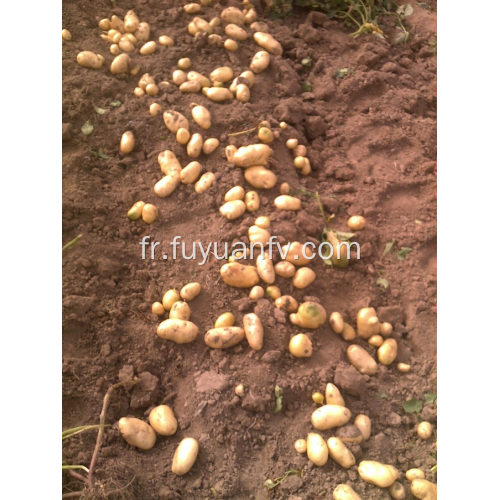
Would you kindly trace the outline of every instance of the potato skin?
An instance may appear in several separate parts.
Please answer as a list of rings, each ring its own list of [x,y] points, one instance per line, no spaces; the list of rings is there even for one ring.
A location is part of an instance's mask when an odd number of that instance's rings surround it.
[[[125,53],[124,54],[120,54],[115,57],[112,62],[110,66],[110,70],[112,74],[124,74],[129,72],[130,66],[130,56]]]
[[[104,58],[96,53],[89,51],[83,51],[78,54],[76,59],[78,64],[83,67],[94,69],[98,69],[102,67],[104,62]]]
[[[233,156],[233,163],[237,166],[246,168],[247,167],[265,165],[268,159],[271,155],[273,151],[267,144],[251,144],[253,145],[243,146],[237,149]]]
[[[196,296],[198,296],[201,291],[201,284],[197,282],[191,282],[187,284],[180,290],[180,297],[185,300],[189,301],[193,300]]]
[[[176,318],[170,318],[162,322],[161,322],[157,329],[157,334],[162,338],[176,342],[177,344],[181,344],[193,342],[196,338],[198,334],[198,327],[193,323],[189,321]]]
[[[425,479],[416,478],[412,481],[410,490],[413,495],[417,498],[421,500],[437,500],[437,485]]]
[[[376,362],[370,354],[366,350],[361,347],[357,345],[353,344],[347,350],[347,356],[352,365],[362,374],[373,375],[378,372],[378,366]]]
[[[326,386],[325,393],[326,404],[330,404],[342,406],[345,406],[345,402],[338,388],[332,383],[328,383]]]
[[[307,457],[317,466],[323,466],[327,463],[329,454],[327,445],[322,436],[316,433],[310,432],[307,437]]]
[[[260,46],[272,54],[281,56],[283,52],[282,46],[278,41],[273,38],[273,36],[268,33],[259,32],[255,32],[253,35],[254,41]]]
[[[222,205],[219,209],[220,214],[225,217],[229,220],[233,220],[238,218],[242,216],[246,211],[246,207],[245,203],[241,200],[231,200],[233,201],[228,201]]]
[[[384,464],[376,461],[364,460],[359,463],[358,468],[358,472],[362,479],[381,488],[387,488],[393,484],[397,479],[399,475],[399,471],[393,466],[388,464]]]
[[[360,496],[347,484],[338,484],[333,492],[333,500],[362,500]]]
[[[185,437],[179,444],[175,452],[172,463],[172,472],[177,475],[184,475],[192,468],[197,458],[199,450],[199,445],[196,439],[188,437]]]
[[[320,430],[326,430],[344,425],[351,419],[351,413],[349,409],[343,406],[327,404],[316,409],[311,416],[311,422],[314,428]]]
[[[375,309],[371,307],[366,307],[361,309],[358,313],[357,318],[357,326],[358,334],[361,338],[365,339],[369,339],[373,335],[378,334],[380,330],[380,323],[376,320],[377,316]]]
[[[397,356],[398,346],[396,340],[392,338],[387,338],[378,349],[377,354],[378,359],[380,363],[387,366],[394,362]]]
[[[253,266],[249,266],[237,263],[227,263],[222,266],[220,272],[223,281],[230,286],[241,288],[251,288],[259,283],[260,279],[257,269]]]
[[[204,338],[206,345],[214,349],[224,349],[232,347],[241,342],[245,337],[245,331],[240,327],[224,327],[214,328],[207,331]]]
[[[343,443],[341,439],[337,437],[330,437],[327,441],[327,445],[329,452],[330,457],[337,463],[342,467],[347,469],[355,465],[356,461],[354,456],[347,446]]]
[[[135,417],[121,417],[118,423],[118,426],[122,436],[125,440],[129,444],[143,450],[149,450],[155,445],[156,439],[156,434],[153,428],[147,423]]]
[[[270,54],[266,51],[259,51],[254,55],[250,64],[250,68],[253,72],[257,74],[261,73],[267,69],[270,63]]]
[[[151,426],[158,434],[166,436],[170,436],[176,433],[178,427],[178,423],[172,409],[167,405],[159,405],[152,409],[149,415],[149,422]]]
[[[263,326],[261,322],[259,317],[254,313],[249,313],[244,315],[243,319],[243,323],[245,335],[248,342],[251,348],[258,351],[262,349],[263,345],[264,333]]]
[[[259,253],[256,259],[256,263],[257,271],[259,275],[264,282],[269,284],[273,284],[275,280],[275,272],[272,260],[264,253]]]
[[[270,170],[261,165],[255,166],[246,168],[244,175],[246,181],[255,188],[264,189],[272,189],[276,185],[277,181],[277,176]]]
[[[300,333],[292,337],[289,342],[289,350],[292,356],[296,358],[311,357],[313,350],[312,343],[310,339],[304,334]]]

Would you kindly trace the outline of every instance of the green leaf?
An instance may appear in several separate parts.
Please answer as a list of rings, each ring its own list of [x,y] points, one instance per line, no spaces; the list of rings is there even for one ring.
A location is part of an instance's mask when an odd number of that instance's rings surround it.
[[[113,108],[118,108],[122,105],[121,101],[117,100],[115,100],[111,102],[110,105]]]
[[[108,111],[108,110],[101,108],[97,106],[94,106],[94,110],[95,110],[97,114],[103,115],[107,113]]]
[[[312,84],[309,82],[307,81],[303,83],[301,87],[303,92],[311,92],[312,90]]]
[[[428,392],[424,394],[424,399],[426,404],[432,404],[435,402],[437,398],[437,394],[433,392]]]
[[[385,244],[384,250],[382,256],[384,256],[392,252],[394,247],[395,242],[394,238],[392,241]]]
[[[274,413],[281,411],[282,407],[282,396],[283,392],[281,387],[277,385],[275,387],[275,404]]]
[[[93,131],[94,128],[91,122],[89,120],[82,125],[81,130],[85,135],[90,135]]]
[[[422,409],[422,405],[423,407],[422,401],[419,400],[415,398],[406,401],[402,403],[403,408],[406,413],[419,413]]]
[[[389,287],[389,283],[387,279],[380,277],[376,280],[376,284],[381,287],[381,288],[386,289]]]
[[[401,247],[401,249],[396,253],[398,260],[403,261],[404,261],[409,253],[413,252],[413,249],[409,247]]]

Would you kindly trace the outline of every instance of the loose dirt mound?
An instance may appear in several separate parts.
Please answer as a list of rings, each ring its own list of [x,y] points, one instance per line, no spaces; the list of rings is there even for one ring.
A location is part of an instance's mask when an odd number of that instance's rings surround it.
[[[71,31],[73,40],[63,43],[63,244],[82,233],[80,241],[63,254],[63,428],[98,422],[104,394],[120,377],[139,376],[144,383],[130,391],[121,388],[113,394],[106,421],[113,424],[125,414],[143,418],[155,404],[170,404],[179,420],[179,431],[171,438],[158,438],[155,448],[143,453],[126,444],[114,427],[106,430],[95,478],[117,497],[132,498],[327,499],[338,483],[350,483],[363,499],[390,499],[389,493],[361,480],[355,469],[344,470],[331,461],[318,468],[293,449],[293,442],[311,432],[310,415],[316,407],[310,395],[330,382],[337,384],[354,416],[362,412],[372,418],[372,438],[352,448],[357,460],[370,459],[395,465],[400,471],[419,466],[434,482],[435,440],[421,441],[415,432],[420,419],[436,424],[436,404],[424,403],[421,413],[405,413],[401,403],[436,391],[436,98],[435,11],[415,5],[409,21],[410,42],[396,46],[373,35],[352,39],[346,27],[319,14],[298,14],[285,20],[265,21],[285,51],[256,80],[249,102],[213,103],[200,94],[181,94],[173,83],[156,97],[134,97],[139,76],[148,71],[158,82],[170,80],[179,58],[191,57],[193,69],[206,75],[219,66],[231,66],[237,74],[246,69],[258,47],[251,41],[242,42],[237,53],[194,41],[185,28],[192,18],[182,10],[183,2],[127,1],[115,3],[82,0],[63,2],[63,26]],[[193,243],[248,241],[246,234],[258,214],[271,217],[271,232],[283,241],[319,241],[323,223],[314,194],[318,193],[337,230],[346,231],[348,216],[362,214],[368,226],[355,236],[361,247],[361,258],[346,269],[328,268],[319,257],[310,264],[318,279],[305,290],[294,290],[290,279],[278,278],[276,284],[300,302],[307,296],[320,301],[328,312],[340,311],[353,326],[360,307],[375,306],[381,320],[392,323],[399,348],[398,360],[411,364],[411,372],[403,374],[393,365],[379,368],[377,376],[362,376],[347,362],[347,344],[327,326],[310,332],[315,351],[309,359],[292,359],[287,349],[290,336],[302,331],[266,298],[251,302],[247,290],[231,289],[220,280],[221,263],[212,254],[202,267],[198,261],[142,259],[139,241],[147,234],[168,253],[170,241],[179,234],[190,249]],[[204,334],[223,311],[231,310],[240,324],[245,313],[255,311],[265,327],[264,349],[255,353],[245,342],[227,351],[209,350],[201,334],[193,344],[177,345],[156,336],[157,318],[151,314],[151,306],[168,288],[178,288],[191,281],[202,283],[202,293],[190,303],[193,320]],[[162,176],[156,159],[159,152],[172,148],[184,166],[191,160],[164,125],[161,115],[149,116],[151,102],[189,114],[189,104],[196,101],[210,109],[214,121],[207,136],[221,138],[221,145],[212,155],[200,158],[205,170],[215,172],[216,184],[204,194],[196,194],[192,185],[180,186],[169,198],[157,198],[151,188]],[[237,183],[249,189],[241,169],[228,166],[223,150],[227,144],[243,145],[258,141],[254,134],[231,137],[227,135],[253,127],[267,119],[276,130],[280,120],[289,125],[273,143],[272,167],[279,182],[271,191],[260,190],[261,208],[232,222],[218,214],[226,191]],[[142,65],[138,77],[111,75],[109,43],[99,38],[98,20],[116,13],[122,17],[129,8],[151,24],[153,40],[167,33],[176,43],[148,56],[132,56]],[[176,477],[169,471],[175,448],[183,436],[197,437],[201,447],[197,462],[187,476]],[[63,459],[69,464],[89,464],[96,434],[88,432],[63,442]],[[307,146],[313,172],[308,177],[298,174],[284,141],[292,136]],[[273,204],[281,182],[289,182],[292,192],[303,200],[301,211],[278,213]],[[138,199],[158,205],[159,217],[151,226],[127,219],[126,212]],[[104,54],[107,67],[97,71],[77,66],[75,58],[82,49]],[[119,152],[121,134],[132,129],[137,140],[134,152],[126,157]],[[303,471],[268,492],[264,480],[278,478],[292,468]],[[81,489],[73,477],[64,474],[63,493]],[[283,410],[274,414],[276,384],[283,389]],[[203,8],[201,15],[208,20],[222,10],[219,5]],[[247,389],[244,397],[235,396],[234,387],[241,382]],[[86,137],[79,128],[90,120],[94,131]],[[393,251],[383,256],[387,243],[394,241]],[[300,63],[305,57],[313,59],[310,68]],[[303,83],[310,82],[311,91],[302,92]],[[108,112],[98,115],[95,106]],[[109,106],[119,99],[119,108]]]

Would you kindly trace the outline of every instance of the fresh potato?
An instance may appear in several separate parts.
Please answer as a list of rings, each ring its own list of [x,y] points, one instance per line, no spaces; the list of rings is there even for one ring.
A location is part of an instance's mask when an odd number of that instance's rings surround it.
[[[329,321],[330,326],[333,331],[338,334],[341,334],[344,329],[344,321],[341,313],[337,312],[333,312],[330,316]]]
[[[109,31],[111,28],[111,23],[109,19],[108,18],[104,18],[99,21],[99,28],[103,31]]]
[[[364,339],[369,339],[373,335],[379,334],[380,329],[380,325],[375,309],[372,307],[366,307],[361,309],[358,313],[357,318],[357,328],[359,336]]]
[[[411,482],[416,479],[425,479],[425,474],[423,470],[419,468],[412,468],[408,470],[407,470],[405,474],[406,479]]]
[[[314,329],[320,327],[326,322],[326,310],[319,304],[314,302],[306,301],[300,305],[296,314],[291,314],[290,318],[291,323],[304,328]]]
[[[338,464],[342,467],[348,469],[355,465],[356,461],[355,457],[346,445],[337,437],[330,437],[327,441],[327,445],[330,457]]]
[[[248,34],[245,29],[235,24],[231,23],[225,26],[225,34],[230,38],[237,41],[243,41],[247,39],[248,38]]]
[[[180,296],[183,300],[188,301],[190,301],[197,297],[201,291],[201,287],[200,283],[196,282],[190,282],[183,287],[180,292]]]
[[[358,414],[354,420],[354,424],[360,431],[364,441],[368,440],[371,434],[371,420],[368,416],[363,414]]]
[[[89,51],[83,51],[78,54],[76,59],[78,64],[83,67],[94,69],[98,69],[102,67],[104,62],[104,58],[102,55]]]
[[[207,331],[204,338],[206,345],[214,349],[225,349],[233,347],[242,341],[245,337],[245,331],[240,327],[232,326],[230,327],[224,327],[214,328]]]
[[[176,139],[178,143],[182,145],[186,145],[189,141],[191,137],[190,131],[182,127],[177,130],[176,135]]]
[[[296,288],[301,289],[305,288],[312,284],[315,280],[316,276],[315,272],[310,268],[306,267],[300,267],[296,272],[293,278],[293,284]]]
[[[243,199],[245,195],[244,188],[240,186],[234,186],[234,187],[227,191],[225,195],[224,200],[227,202],[237,200],[243,200]]]
[[[206,129],[210,128],[211,124],[211,115],[208,109],[201,105],[197,105],[192,108],[191,112],[193,119],[201,128]]]
[[[392,499],[397,500],[403,500],[406,498],[406,494],[404,486],[400,483],[400,482],[396,481],[388,488],[389,494],[390,494]]]
[[[195,182],[199,177],[203,168],[201,164],[197,161],[192,161],[181,170],[180,175],[180,181],[184,184],[191,184]]]
[[[254,244],[255,246],[259,244],[266,246],[270,239],[272,235],[267,230],[253,224],[248,231],[248,235],[250,243]]]
[[[163,316],[165,313],[165,309],[162,304],[161,302],[154,302],[152,305],[152,313],[158,316]]]
[[[183,58],[179,59],[177,64],[180,69],[182,70],[186,70],[190,68],[191,66],[191,60],[188,58]]]
[[[134,33],[135,36],[137,40],[142,42],[146,42],[149,40],[150,36],[150,25],[146,22],[140,22],[137,28]]]
[[[331,405],[336,405],[345,407],[345,402],[338,388],[332,383],[328,383],[325,390],[326,404]]]
[[[259,74],[266,70],[270,63],[271,58],[269,52],[265,51],[259,51],[254,55],[250,64],[250,68],[255,74]]]
[[[304,439],[299,439],[295,441],[294,446],[295,449],[298,453],[303,454],[307,452],[307,441]]]
[[[135,47],[128,37],[124,36],[122,36],[118,42],[118,45],[121,50],[126,53],[130,53],[134,51]]]
[[[296,211],[301,208],[301,199],[288,195],[281,195],[274,199],[274,203],[278,210]]]
[[[265,293],[263,288],[260,286],[253,286],[249,294],[249,298],[253,300],[258,300],[262,298],[263,298]]]
[[[218,317],[214,325],[214,328],[219,328],[230,327],[234,326],[235,320],[236,322],[235,317],[233,313],[229,312],[224,313]]]
[[[244,175],[245,179],[249,184],[255,188],[264,189],[272,189],[276,185],[277,181],[277,177],[272,171],[268,169],[263,166],[254,166],[245,169]]]
[[[293,150],[293,152],[295,157],[299,156],[306,157],[307,153],[307,149],[305,145],[300,144],[298,145]]]
[[[199,450],[199,445],[196,439],[189,437],[185,437],[179,444],[174,455],[171,469],[173,473],[179,476],[185,475],[193,466],[197,458]]]
[[[64,29],[62,31],[62,39],[66,41],[70,41],[72,37],[70,30]]]
[[[156,219],[158,215],[158,210],[156,206],[152,204],[145,204],[142,210],[142,211],[141,215],[144,222],[148,224],[152,224]]]
[[[412,481],[410,489],[411,493],[418,499],[423,500],[437,500],[437,485],[425,479],[416,478]]]
[[[226,23],[236,24],[236,25],[240,26],[244,25],[245,21],[245,16],[243,12],[239,9],[235,7],[226,7],[221,13],[221,19]]]
[[[368,343],[373,346],[378,348],[379,347],[384,343],[384,340],[382,336],[380,335],[373,335],[368,339]]]
[[[152,96],[156,96],[159,92],[159,89],[157,85],[153,83],[147,85],[145,91],[148,95]]]
[[[298,139],[294,138],[291,138],[286,141],[286,146],[287,148],[292,150],[296,148],[298,145]]]
[[[223,67],[219,67],[214,70],[210,73],[209,77],[212,82],[217,82],[226,83],[234,78],[234,73],[231,67],[225,66]]]
[[[246,207],[245,203],[241,200],[233,200],[225,203],[219,209],[220,214],[225,217],[229,220],[233,220],[240,217],[245,213]]]
[[[180,182],[180,174],[176,172],[166,175],[155,184],[153,189],[155,194],[159,197],[164,198],[168,196],[173,193],[173,192],[177,187]]]
[[[351,417],[351,413],[349,409],[343,406],[327,404],[321,407],[316,409],[311,416],[311,422],[314,428],[320,430],[326,430],[335,427],[339,427],[347,423]]]
[[[266,293],[271,299],[275,300],[281,297],[281,291],[278,286],[272,285],[267,287],[266,288]]]
[[[258,137],[263,143],[267,144],[271,143],[274,139],[274,135],[272,131],[269,128],[265,127],[261,127],[258,132]]]
[[[266,283],[270,284],[274,283],[275,279],[275,272],[272,260],[270,259],[268,254],[261,252],[256,258],[256,263],[257,271],[261,279]]]
[[[327,445],[322,436],[316,433],[310,432],[307,437],[307,458],[317,466],[323,466],[327,463],[329,454]]]
[[[188,31],[191,36],[195,36],[197,33],[204,32],[208,34],[208,35],[212,34],[213,30],[212,26],[205,20],[199,17],[195,17],[188,25]]]
[[[237,396],[241,397],[243,396],[245,392],[245,388],[243,384],[240,384],[235,387],[234,391]]]
[[[156,116],[163,111],[160,104],[156,103],[152,103],[150,106],[149,111],[151,116]]]
[[[226,158],[229,163],[233,163],[234,155],[238,148],[236,146],[232,145],[228,145],[225,149],[225,154]]]
[[[346,323],[344,323],[344,328],[341,334],[342,338],[346,341],[353,341],[356,337],[356,333],[354,329],[350,324]]]
[[[269,32],[269,28],[267,24],[264,22],[253,22],[250,24],[250,28],[252,31],[268,33]]]
[[[347,222],[347,226],[352,230],[355,231],[359,231],[365,228],[366,224],[366,219],[362,216],[357,215],[349,218]]]
[[[254,313],[248,313],[243,316],[243,322],[244,332],[249,345],[252,349],[257,351],[262,349],[263,345],[264,333],[263,327],[259,317]]]
[[[159,405],[152,409],[149,415],[149,422],[151,426],[158,434],[166,436],[170,436],[175,434],[178,427],[178,423],[173,411],[168,405]]]
[[[240,147],[233,155],[233,162],[236,166],[243,167],[261,166],[266,164],[273,151],[267,144],[253,144],[252,145]]]
[[[195,192],[199,194],[204,192],[208,190],[213,184],[215,181],[215,174],[211,172],[205,172],[196,183],[195,186]]]
[[[187,321],[190,319],[191,311],[189,306],[186,302],[182,301],[178,301],[173,304],[170,310],[169,315],[169,319],[178,319]]]
[[[156,42],[152,41],[149,41],[142,46],[140,50],[140,54],[143,55],[148,55],[153,54],[156,50]]]
[[[141,201],[135,203],[132,207],[127,213],[128,218],[132,221],[137,220],[142,217],[142,211],[145,205],[145,202]]]
[[[229,51],[232,52],[234,52],[238,50],[239,46],[237,42],[235,40],[231,39],[226,39],[224,42],[224,48]]]
[[[203,153],[207,155],[211,154],[218,147],[220,143],[218,139],[214,138],[209,138],[204,141],[202,149]]]
[[[399,362],[396,366],[399,372],[400,371],[402,373],[406,373],[410,371],[411,367],[412,366],[406,363]]]
[[[352,487],[346,484],[338,484],[333,492],[333,500],[362,500],[360,496],[352,489]]]
[[[297,358],[308,357],[312,355],[313,350],[312,343],[306,335],[301,333],[293,336],[290,340],[289,345],[289,350],[293,357]]]
[[[197,3],[191,3],[184,5],[183,8],[184,11],[189,14],[195,14],[200,12],[201,10],[201,5]]]
[[[180,174],[182,170],[181,165],[174,152],[170,150],[165,150],[158,154],[158,162],[160,166],[162,173],[166,175],[176,173]]]
[[[433,430],[432,426],[433,425],[426,421],[423,421],[418,424],[417,429],[417,433],[420,438],[425,440],[430,438],[432,435]]]
[[[181,300],[180,294],[174,289],[169,289],[163,296],[162,300],[162,304],[166,310],[170,310],[174,303]]]
[[[120,32],[120,33],[124,33],[125,32],[123,19],[121,19],[116,15],[112,15],[111,20],[111,28],[112,28]]]
[[[321,405],[324,403],[324,399],[325,399],[323,394],[319,392],[315,392],[312,394],[312,398],[315,403],[319,405]]]
[[[296,266],[304,266],[310,263],[313,256],[313,253],[309,247],[304,245],[297,241],[290,243],[286,245],[284,249],[285,261],[289,262]]]
[[[130,131],[126,131],[122,136],[120,144],[120,151],[124,154],[128,154],[132,152],[134,148],[135,143],[135,139],[133,133]]]
[[[156,439],[156,434],[153,428],[145,422],[137,418],[131,417],[121,417],[118,423],[118,427],[122,436],[128,444],[143,450],[149,450],[155,445]]]
[[[169,47],[174,45],[174,42],[172,38],[166,35],[161,35],[158,40],[159,44],[165,46]]]
[[[173,133],[176,134],[179,128],[184,128],[189,130],[189,122],[186,117],[182,114],[176,111],[168,110],[164,112],[163,116],[166,127]]]
[[[215,45],[219,46],[223,44],[222,40],[222,36],[217,34],[212,34],[207,37],[207,41],[208,45]]]
[[[250,99],[250,90],[248,86],[244,84],[239,84],[236,86],[235,95],[236,99],[240,102],[245,103],[249,101]]]
[[[193,158],[197,158],[201,153],[201,152],[203,145],[203,137],[198,133],[193,133],[187,145],[187,155]]]
[[[249,8],[245,13],[245,24],[251,24],[255,22],[257,20],[258,16],[257,11],[253,8]]]
[[[254,41],[260,46],[273,55],[277,55],[281,56],[283,52],[282,46],[278,41],[273,38],[273,36],[268,33],[258,32],[254,32],[253,37]]]
[[[391,335],[393,331],[393,328],[391,324],[387,322],[385,322],[380,325],[380,334],[385,337],[387,337]]]
[[[187,74],[183,71],[179,69],[175,70],[172,74],[172,80],[175,85],[179,86],[186,82],[187,80]]]
[[[198,334],[198,327],[190,321],[176,318],[170,318],[162,322],[161,322],[157,329],[157,335],[166,340],[171,340],[177,344],[181,344],[193,342],[196,338]]]
[[[116,56],[116,55],[120,54],[120,49],[118,45],[116,44],[112,44],[109,49],[111,54]]]
[[[377,352],[378,359],[380,363],[387,366],[394,362],[397,356],[398,347],[395,339],[390,338],[383,341],[383,342],[378,349]]]
[[[199,82],[201,87],[211,87],[211,83],[209,79],[200,73],[195,71],[190,71],[187,75],[187,79],[190,81],[197,81]],[[201,108],[206,109],[202,105]],[[196,120],[193,113],[193,118]],[[207,114],[210,116],[210,113]]]
[[[240,76],[240,77],[245,78],[248,83],[247,84],[249,88],[252,88],[255,82],[255,77],[253,72],[249,70],[245,70],[247,71],[242,72]]]
[[[280,261],[274,266],[275,272],[278,275],[282,277],[289,278],[293,277],[295,275],[296,271],[296,270],[295,266],[291,263],[287,261]]]
[[[205,87],[202,90],[203,94],[209,99],[216,102],[220,102],[234,99],[234,95],[229,89],[221,87],[213,87],[209,88]]]
[[[138,87],[137,86],[134,90],[134,95],[139,98],[144,96],[147,93],[142,88]]]
[[[241,288],[249,288],[255,286],[260,280],[257,270],[254,266],[245,265],[234,262],[222,265],[220,272],[221,276],[224,282],[230,286]]]
[[[378,372],[378,366],[376,362],[373,358],[365,349],[358,345],[353,344],[347,348],[347,356],[352,365],[362,374],[373,375]]]
[[[296,300],[292,296],[288,295],[284,295],[277,298],[276,298],[274,303],[276,308],[283,309],[287,312],[290,313],[296,312],[298,309],[298,304]]]
[[[381,463],[376,461],[364,460],[359,463],[358,468],[358,472],[361,478],[367,482],[375,485],[381,488],[387,488],[393,484],[397,480],[399,473],[395,467],[391,465]]]
[[[129,10],[124,17],[124,28],[125,32],[131,33],[135,32],[139,24],[139,20],[137,16],[133,10]]]

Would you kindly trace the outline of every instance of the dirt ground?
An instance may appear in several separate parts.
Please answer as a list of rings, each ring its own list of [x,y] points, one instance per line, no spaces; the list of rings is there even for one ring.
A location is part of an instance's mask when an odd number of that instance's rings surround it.
[[[151,408],[162,403],[171,405],[180,424],[173,437],[158,437],[155,447],[145,452],[128,446],[114,426],[107,428],[96,468],[96,479],[109,498],[166,499],[330,499],[336,484],[347,483],[365,500],[390,499],[388,491],[362,481],[354,467],[346,471],[331,460],[320,468],[295,451],[293,443],[311,432],[312,394],[332,381],[339,387],[353,416],[363,413],[372,419],[371,438],[351,448],[357,460],[379,460],[397,467],[408,498],[412,498],[404,471],[420,466],[430,481],[437,482],[435,436],[423,442],[416,434],[416,424],[423,419],[437,425],[437,402],[428,402],[429,393],[436,393],[436,4],[413,4],[414,12],[405,22],[411,36],[407,43],[391,45],[391,25],[385,40],[370,34],[353,39],[347,26],[318,13],[297,12],[285,20],[262,19],[283,47],[283,57],[274,57],[268,70],[256,76],[249,102],[214,103],[200,94],[182,94],[173,83],[155,97],[133,95],[139,76],[148,71],[158,82],[169,81],[180,57],[190,57],[193,69],[206,75],[219,66],[231,66],[237,74],[246,69],[258,46],[249,38],[235,53],[193,39],[185,28],[192,17],[181,9],[185,2],[66,0],[62,3],[63,27],[71,31],[72,39],[63,43],[63,143],[63,245],[82,233],[80,241],[62,254],[63,428],[97,423],[107,388],[120,381],[137,375],[142,383],[129,390],[121,388],[113,392],[106,421],[113,425],[124,415],[146,419]],[[327,325],[307,332],[315,350],[309,359],[293,359],[286,348],[291,335],[302,332],[269,298],[250,301],[247,289],[230,288],[220,279],[221,262],[211,255],[203,266],[196,261],[142,259],[139,241],[147,234],[165,250],[177,234],[187,243],[248,241],[246,234],[257,215],[268,215],[271,220],[270,232],[282,241],[319,241],[323,225],[315,194],[319,193],[327,214],[336,214],[333,228],[347,232],[346,220],[352,215],[364,215],[368,225],[355,236],[361,247],[361,258],[346,269],[328,268],[319,257],[310,264],[318,278],[306,289],[296,290],[289,279],[278,277],[276,283],[284,294],[291,294],[300,302],[309,297],[322,303],[328,314],[337,310],[354,326],[359,308],[374,306],[381,321],[391,322],[398,345],[398,361],[412,365],[408,374],[380,365],[376,376],[361,375],[347,362],[346,343]],[[217,175],[212,189],[198,195],[191,185],[181,185],[168,198],[157,198],[152,188],[161,175],[156,156],[165,149],[173,149],[183,166],[192,161],[165,126],[161,115],[151,117],[148,106],[153,102],[188,115],[190,102],[201,103],[211,111],[213,125],[205,135],[222,140],[214,154],[199,157],[204,169]],[[289,125],[273,143],[272,167],[279,181],[271,191],[260,190],[261,208],[234,221],[225,220],[218,211],[227,190],[238,183],[248,189],[242,170],[226,163],[224,146],[257,143],[255,133],[228,138],[228,134],[255,127],[261,120],[269,120],[275,131],[282,120]],[[161,47],[150,56],[131,55],[142,66],[138,76],[110,74],[109,43],[99,37],[98,20],[115,14],[122,17],[130,8],[151,25],[153,40],[166,33],[176,41],[173,47]],[[158,318],[150,310],[168,288],[178,288],[193,280],[202,284],[202,293],[190,303],[192,316],[201,333],[193,343],[180,345],[157,337]],[[212,350],[202,340],[220,313],[231,310],[240,326],[244,313],[255,311],[262,320],[265,332],[264,349],[254,352],[246,342],[228,350]],[[67,464],[89,465],[97,435],[93,430],[63,442],[62,457]],[[176,446],[186,436],[197,438],[201,447],[197,461],[188,474],[179,478],[169,471]],[[294,136],[307,147],[312,169],[310,176],[299,175],[284,141]],[[159,217],[152,225],[127,219],[127,211],[138,199],[158,205]],[[272,203],[284,181],[303,202],[299,212],[278,212]],[[106,67],[96,71],[76,65],[76,55],[84,49],[104,54]],[[120,137],[127,130],[134,131],[136,147],[129,156],[119,153]],[[242,6],[240,2],[215,2],[199,14],[208,21],[228,5]],[[269,491],[263,483],[292,469],[300,471]],[[63,494],[83,489],[78,480],[63,472]],[[401,403],[414,397],[424,402],[420,413],[406,413]],[[276,384],[283,389],[283,410],[274,413]],[[80,127],[89,120],[95,129],[86,137]],[[360,338],[354,340],[375,355],[376,349]],[[245,396],[235,396],[234,386],[244,384]],[[402,261],[396,253],[403,247],[412,249]],[[394,240],[393,252],[383,255],[387,243]],[[313,59],[310,68],[300,63],[305,57]],[[303,83],[310,82],[312,90],[303,92]],[[118,99],[122,104],[116,109],[109,105]],[[107,158],[96,155],[100,147]]]

